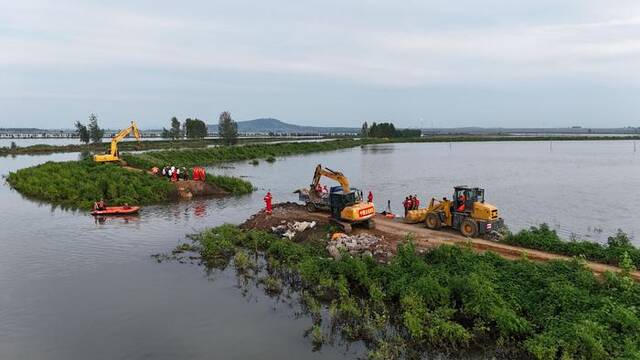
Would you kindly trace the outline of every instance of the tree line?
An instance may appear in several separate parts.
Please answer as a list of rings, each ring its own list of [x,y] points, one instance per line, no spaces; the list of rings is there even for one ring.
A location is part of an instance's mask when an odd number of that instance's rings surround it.
[[[183,138],[194,139],[200,139],[205,138],[208,132],[206,122],[196,118],[193,119],[189,118],[185,119],[183,125],[176,117],[172,117],[170,129],[163,128],[162,137],[169,139],[179,139]]]
[[[419,129],[396,129],[393,123],[384,122],[379,124],[374,121],[370,127],[366,121],[362,124],[361,133],[361,137],[382,138],[404,138],[419,137],[422,135],[422,131]]]
[[[171,125],[170,129],[163,128],[162,138],[180,139],[185,137],[189,139],[201,139],[207,136],[208,130],[206,123],[200,119],[194,118],[196,119],[187,118],[182,126],[180,122],[175,116],[171,120]],[[226,145],[232,145],[237,143],[238,133],[237,124],[232,118],[230,112],[224,111],[219,115],[218,130],[218,134]]]
[[[163,127],[162,137],[168,139],[181,139],[185,138],[192,139],[202,139],[206,137],[208,133],[208,128],[205,122],[196,118],[192,119],[188,117],[182,124],[175,116],[170,119],[170,128],[168,129]],[[100,143],[104,135],[104,129],[99,128],[97,115],[92,113],[89,117],[88,125],[86,125],[79,121],[75,122],[76,133],[79,137],[81,142],[88,144],[89,142]],[[226,145],[232,145],[237,143],[238,133],[237,124],[232,118],[230,112],[224,111],[219,115],[218,130],[218,134]]]

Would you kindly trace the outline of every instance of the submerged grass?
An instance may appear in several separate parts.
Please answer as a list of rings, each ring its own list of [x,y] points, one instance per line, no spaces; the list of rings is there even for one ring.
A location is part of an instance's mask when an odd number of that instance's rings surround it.
[[[331,259],[320,245],[296,243],[259,230],[242,230],[230,224],[202,231],[195,239],[199,242],[201,255],[207,264],[226,264],[240,249],[265,256],[269,275],[263,281],[266,291],[279,290],[279,283],[300,291],[302,300],[314,320],[311,336],[315,345],[325,341],[319,307],[327,307],[331,316],[331,327],[346,341],[363,340],[369,348],[371,358],[399,358],[408,354],[417,355],[433,351],[464,351],[470,348],[484,348],[504,358],[529,357],[538,359],[579,358],[603,359],[640,357],[640,286],[630,279],[628,272],[617,274],[607,273],[604,279],[597,279],[579,260],[536,263],[525,260],[508,261],[492,253],[477,254],[463,247],[442,246],[425,254],[418,254],[410,242],[400,245],[396,255],[387,266],[370,259],[344,256],[338,261]]]
[[[15,189],[26,196],[66,207],[74,208],[89,209],[96,200],[102,198],[110,205],[129,204],[146,204],[167,201],[173,188],[167,181],[141,171],[132,171],[113,164],[97,164],[89,159],[80,161],[58,162],[49,162],[36,166],[18,170],[9,174],[7,178],[8,183]]]

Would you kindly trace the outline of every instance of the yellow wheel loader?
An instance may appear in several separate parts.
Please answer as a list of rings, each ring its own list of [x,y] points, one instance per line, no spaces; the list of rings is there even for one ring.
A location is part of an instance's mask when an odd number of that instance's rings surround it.
[[[427,209],[427,213],[425,223],[429,229],[438,229],[444,226],[459,230],[464,236],[473,237],[495,233],[502,228],[504,224],[503,219],[498,216],[498,208],[484,201],[484,189],[475,187],[459,186],[455,186],[453,200],[449,200],[445,198],[438,200],[432,198]]]
[[[126,137],[133,132],[133,134],[139,143],[140,139],[141,139],[140,132],[135,122],[136,121],[131,121],[131,125],[121,131],[113,137],[110,146],[110,150],[105,154],[98,154],[94,155],[94,162],[113,162],[120,161],[118,148],[117,144]]]
[[[362,200],[362,194],[360,190],[350,187],[348,179],[340,172],[324,168],[319,163],[316,167],[311,185],[307,188],[296,190],[299,195],[299,200],[304,202],[306,208],[310,213],[319,210],[329,211],[331,215],[331,220],[342,227],[346,233],[350,233],[352,224],[362,224],[367,228],[374,228],[375,225],[373,219],[375,215],[375,209],[373,203],[369,203]],[[319,185],[322,176],[335,180],[341,185],[339,186],[334,186],[324,191]]]

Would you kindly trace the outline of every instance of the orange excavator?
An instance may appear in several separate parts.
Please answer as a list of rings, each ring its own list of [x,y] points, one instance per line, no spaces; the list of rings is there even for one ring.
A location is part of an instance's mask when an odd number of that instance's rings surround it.
[[[118,143],[132,133],[139,143],[141,137],[140,132],[135,122],[136,121],[131,121],[130,126],[122,130],[112,138],[109,152],[105,154],[98,154],[94,155],[94,161],[99,163],[106,162],[115,162],[120,161],[118,149]]]
[[[309,212],[313,212],[317,210],[323,210],[331,212],[331,220],[342,227],[346,233],[350,233],[352,224],[361,224],[368,228],[374,228],[374,223],[375,209],[373,203],[363,201],[361,193],[358,189],[351,188],[348,180],[341,172],[322,167],[322,165],[317,165],[314,173],[313,180],[309,188],[300,189],[295,191],[299,194],[299,199],[305,203],[305,206]],[[331,187],[327,193],[322,193],[318,191],[320,180],[322,176],[332,179],[338,182],[340,186]]]

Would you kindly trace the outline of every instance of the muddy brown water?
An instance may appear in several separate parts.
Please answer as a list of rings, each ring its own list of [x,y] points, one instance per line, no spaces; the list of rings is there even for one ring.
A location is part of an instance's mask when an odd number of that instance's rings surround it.
[[[250,290],[243,296],[233,272],[215,272],[209,275],[201,266],[172,262],[158,263],[149,255],[168,251],[184,240],[184,235],[227,222],[239,223],[261,208],[264,192],[270,188],[276,201],[295,200],[294,189],[309,184],[316,163],[344,172],[355,186],[373,190],[377,207],[382,209],[391,198],[393,210],[400,211],[400,202],[408,192],[422,197],[450,195],[453,183],[485,186],[487,200],[497,205],[513,230],[544,222],[549,223],[565,237],[575,236],[596,241],[605,241],[608,235],[621,228],[635,237],[640,228],[635,204],[640,203],[640,168],[632,142],[570,142],[399,144],[370,146],[339,151],[282,158],[272,164],[262,161],[258,167],[242,162],[210,170],[245,177],[260,189],[248,196],[219,199],[203,199],[172,204],[145,207],[138,217],[97,222],[85,213],[64,210],[26,199],[3,183],[0,189],[0,359],[112,359],[307,358],[330,359],[354,358],[366,354],[362,344],[326,346],[314,353],[310,341],[302,335],[312,324],[309,318],[297,315],[299,308],[289,300],[269,298],[259,289]],[[46,161],[76,160],[78,153],[0,158],[2,174]]]

